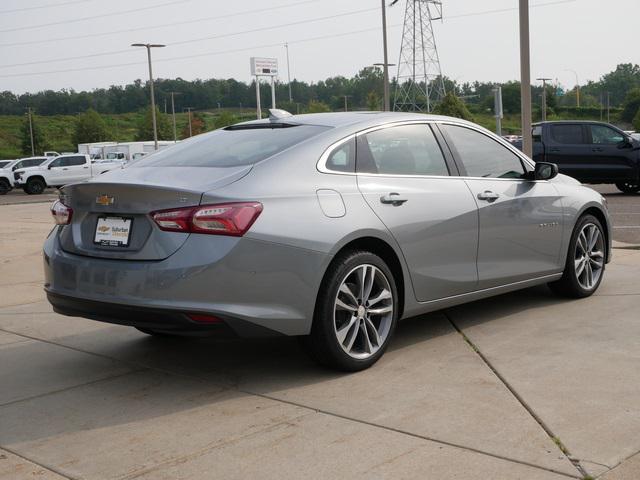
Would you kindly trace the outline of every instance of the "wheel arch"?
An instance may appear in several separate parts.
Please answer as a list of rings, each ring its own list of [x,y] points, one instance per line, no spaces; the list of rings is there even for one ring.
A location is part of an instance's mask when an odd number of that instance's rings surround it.
[[[609,263],[611,256],[611,248],[612,250],[611,241],[612,241],[611,234],[611,224],[607,214],[598,206],[593,204],[585,207],[576,217],[576,222],[585,215],[592,215],[599,220],[603,227],[605,237],[606,257],[606,263]]]
[[[399,312],[398,319],[401,319],[406,305],[406,297],[412,290],[409,276],[404,263],[402,255],[388,240],[376,235],[368,234],[363,234],[360,236],[346,239],[337,246],[330,256],[330,260],[325,267],[322,275],[320,285],[324,282],[328,269],[339,256],[348,251],[359,250],[367,251],[379,256],[389,267],[394,277],[398,292]],[[316,302],[319,297],[320,289],[316,296]]]
[[[46,186],[48,186],[48,184],[44,176],[37,174],[39,175],[32,175],[27,178],[24,182],[26,184],[30,181],[37,179],[41,180],[45,185]]]

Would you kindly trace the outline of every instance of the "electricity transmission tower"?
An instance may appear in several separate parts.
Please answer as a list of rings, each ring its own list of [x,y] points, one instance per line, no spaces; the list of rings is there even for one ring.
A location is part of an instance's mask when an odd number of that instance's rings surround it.
[[[438,20],[442,18],[442,2],[438,0],[406,0],[406,7],[402,42],[398,67],[397,82],[394,99],[394,111],[408,111],[431,112],[433,108],[445,95],[445,88],[432,24],[433,20]]]

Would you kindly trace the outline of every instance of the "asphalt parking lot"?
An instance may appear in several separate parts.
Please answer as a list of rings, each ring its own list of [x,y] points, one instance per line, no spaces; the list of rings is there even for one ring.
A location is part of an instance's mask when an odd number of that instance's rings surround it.
[[[153,339],[128,328],[55,315],[42,295],[40,246],[51,227],[47,203],[0,205],[0,478],[80,479],[309,478],[557,479],[598,477],[607,480],[640,479],[640,282],[640,250],[617,248],[598,294],[585,300],[569,301],[554,297],[543,286],[412,319],[401,324],[390,350],[376,366],[364,372],[344,376],[311,364],[294,339],[223,341],[212,339]],[[607,196],[616,220],[638,224],[640,197]],[[631,228],[615,230],[616,240],[637,243],[637,237],[621,235]]]

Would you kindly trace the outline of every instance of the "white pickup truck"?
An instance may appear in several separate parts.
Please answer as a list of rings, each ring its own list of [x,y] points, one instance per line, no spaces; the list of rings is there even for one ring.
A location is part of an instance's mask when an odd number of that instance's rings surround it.
[[[93,162],[88,154],[70,154],[56,157],[44,162],[39,167],[14,170],[14,188],[22,188],[27,194],[41,194],[48,187],[61,187],[67,184],[83,181],[108,171],[123,167],[123,163],[119,161],[107,162],[103,161]]]
[[[47,160],[47,157],[41,156],[43,157],[33,157],[23,158],[6,162],[7,161],[0,161],[0,195],[3,195],[9,192],[14,186],[14,171],[21,169],[25,169],[31,167],[35,167]]]

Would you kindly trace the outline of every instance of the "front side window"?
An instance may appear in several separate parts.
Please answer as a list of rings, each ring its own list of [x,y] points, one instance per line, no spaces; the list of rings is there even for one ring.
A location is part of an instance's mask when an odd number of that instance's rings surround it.
[[[373,173],[395,175],[448,176],[449,173],[444,156],[436,139],[429,125],[423,124],[415,124],[413,125],[404,125],[380,129],[364,135],[364,141],[359,142],[363,147],[363,152],[358,151],[358,172]]]
[[[563,144],[571,144],[573,145],[586,143],[584,138],[582,125],[570,124],[556,124],[550,126],[551,137],[556,143]]]
[[[62,166],[62,165],[64,158],[60,157],[54,160],[49,164],[49,168],[54,168]]]
[[[325,165],[327,169],[340,172],[355,172],[355,155],[356,145],[355,138],[352,138],[334,149],[329,155]]]
[[[522,162],[518,156],[510,150],[485,134],[465,127],[445,124],[441,126],[447,134],[465,169],[468,176],[490,178],[521,178],[525,172]]]
[[[619,132],[609,127],[602,125],[590,125],[592,141],[593,144],[610,145],[617,145],[624,141],[624,136]]]

